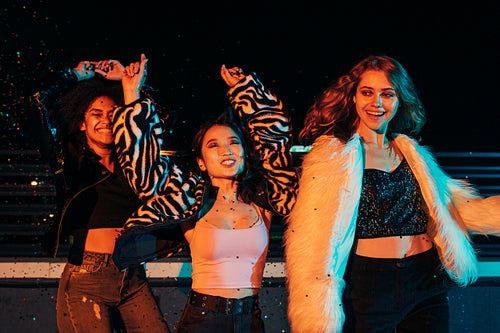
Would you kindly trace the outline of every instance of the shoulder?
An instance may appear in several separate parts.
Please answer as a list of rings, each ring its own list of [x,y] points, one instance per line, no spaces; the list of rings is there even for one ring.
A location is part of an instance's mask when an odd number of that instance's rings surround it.
[[[340,160],[349,158],[353,154],[361,158],[361,143],[359,135],[355,134],[350,140],[346,142],[334,136],[321,136],[315,140],[310,151],[305,155],[303,165],[307,166],[316,163],[322,163],[334,160],[340,161]]]

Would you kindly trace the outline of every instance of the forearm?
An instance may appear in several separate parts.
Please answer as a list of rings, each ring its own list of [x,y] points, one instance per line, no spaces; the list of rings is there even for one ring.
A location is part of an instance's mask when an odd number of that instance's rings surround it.
[[[159,189],[164,187],[169,178],[169,173],[173,163],[166,157],[161,157],[162,132],[159,119],[151,102],[147,99],[145,99],[115,110],[113,122],[114,141],[116,148],[118,160],[132,188],[139,196],[142,200],[146,200],[157,194]]]
[[[232,87],[228,93],[233,109],[237,111],[247,130],[249,139],[258,155],[260,166],[264,171],[264,176],[270,185],[269,190],[269,200],[276,213],[284,215],[288,214],[293,206],[298,180],[298,175],[292,165],[292,157],[290,152],[291,140],[291,124],[290,119],[280,100],[266,88],[253,75],[249,75]]]

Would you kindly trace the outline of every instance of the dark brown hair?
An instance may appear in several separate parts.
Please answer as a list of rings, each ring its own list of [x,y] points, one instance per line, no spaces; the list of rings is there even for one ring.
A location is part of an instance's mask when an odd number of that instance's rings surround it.
[[[250,149],[246,138],[247,136],[245,129],[239,120],[234,114],[234,112],[230,107],[227,110],[216,118],[206,122],[200,127],[193,140],[192,145],[192,158],[193,171],[198,174],[201,175],[204,181],[211,182],[206,171],[201,171],[196,160],[198,158],[202,159],[202,145],[203,139],[208,130],[215,125],[227,126],[233,130],[240,140],[244,153],[244,170],[237,176],[238,184],[238,194],[242,196],[245,201],[248,201],[248,199],[250,192],[256,191],[259,186],[262,185],[264,178],[260,175],[261,171],[256,158],[253,153],[253,149]]]

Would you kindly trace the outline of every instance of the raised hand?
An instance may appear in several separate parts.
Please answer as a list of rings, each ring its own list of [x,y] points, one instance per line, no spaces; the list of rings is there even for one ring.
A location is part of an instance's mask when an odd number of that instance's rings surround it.
[[[221,76],[229,87],[233,87],[236,83],[245,77],[245,76],[242,69],[238,67],[234,67],[229,69],[227,69],[225,65],[222,65],[221,70]]]
[[[148,60],[144,54],[141,54],[141,61],[139,62],[131,63],[129,66],[125,67],[122,78],[122,83],[124,94],[125,104],[129,104],[140,98],[140,91],[146,79],[147,73],[147,64]]]
[[[72,69],[73,71],[77,77],[78,81],[89,79],[95,76],[94,68],[95,68],[94,62],[88,61],[81,61],[76,67]]]
[[[95,67],[94,71],[102,76],[108,80],[119,81],[122,79],[123,74],[124,70],[124,66],[120,62],[116,60],[106,60],[93,63]]]

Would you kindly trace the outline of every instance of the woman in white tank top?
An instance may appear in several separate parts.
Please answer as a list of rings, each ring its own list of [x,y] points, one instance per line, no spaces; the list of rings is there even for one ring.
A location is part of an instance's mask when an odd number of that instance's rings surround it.
[[[217,195],[212,207],[196,224],[194,228],[187,230],[184,234],[190,246],[193,270],[193,283],[183,315],[176,326],[177,332],[264,332],[264,327],[258,304],[257,293],[261,286],[267,251],[271,212],[243,199],[239,188],[248,174],[249,164],[248,154],[244,142],[245,138],[240,128],[231,118],[230,112],[215,121],[207,124],[196,135],[193,144],[197,164],[201,173],[211,185],[218,188]],[[230,87],[245,77],[238,68],[226,69],[223,65],[221,75]]]
[[[244,75],[239,68],[226,69],[223,65],[221,75],[230,88],[227,95],[233,108],[214,121],[203,126],[194,139],[194,165],[199,168],[200,177],[186,177],[170,158],[160,155],[158,149],[162,142],[158,114],[146,99],[143,109],[126,108],[114,117],[115,139],[119,161],[127,170],[128,180],[137,192],[146,192],[152,198],[128,219],[124,233],[117,239],[113,259],[121,270],[136,262],[147,262],[175,252],[179,247],[177,240],[164,242],[163,236],[168,237],[181,229],[191,249],[193,268],[193,284],[182,316],[176,327],[177,332],[265,332],[257,295],[261,286],[269,239],[269,227],[273,213],[285,215],[290,212],[296,187],[295,172],[291,167],[291,130],[289,117],[280,101],[262,85],[254,75]],[[250,147],[246,148],[245,139],[252,140]]]

